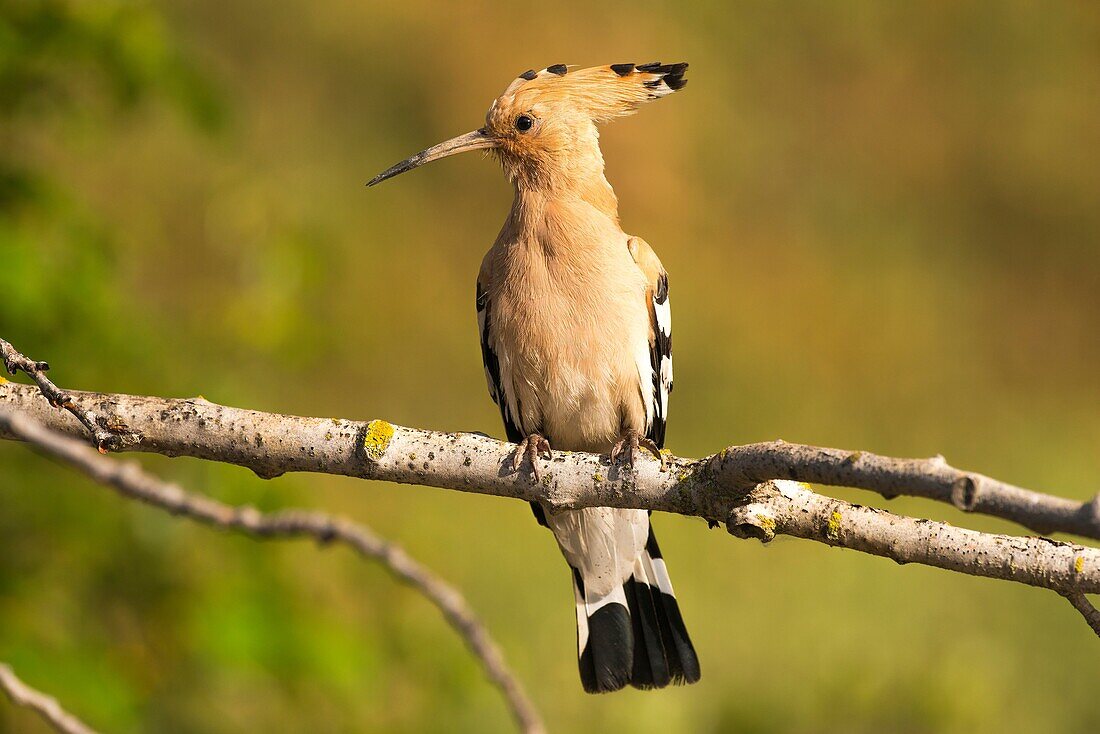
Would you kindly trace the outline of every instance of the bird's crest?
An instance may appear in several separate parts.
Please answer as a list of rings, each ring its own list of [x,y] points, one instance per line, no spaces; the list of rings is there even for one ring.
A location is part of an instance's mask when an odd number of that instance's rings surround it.
[[[644,64],[625,63],[571,70],[566,64],[556,64],[539,71],[529,70],[518,76],[508,87],[493,106],[507,100],[513,108],[533,107],[540,103],[549,104],[566,103],[583,111],[597,123],[633,113],[642,103],[668,95],[683,88],[688,82],[684,77],[688,63],[663,64],[653,62]]]

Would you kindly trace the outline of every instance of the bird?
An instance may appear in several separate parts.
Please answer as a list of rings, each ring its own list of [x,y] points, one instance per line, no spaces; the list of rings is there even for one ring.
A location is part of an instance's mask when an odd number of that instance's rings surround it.
[[[560,64],[523,72],[491,104],[482,127],[423,150],[376,175],[368,187],[436,160],[466,151],[488,151],[498,159],[515,193],[506,221],[479,268],[475,299],[482,355],[490,395],[499,408],[508,440],[516,445],[509,469],[519,473],[525,461],[535,482],[540,479],[540,462],[558,450],[610,454],[610,463],[633,472],[636,455],[648,450],[662,466],[669,396],[673,387],[669,277],[650,244],[621,230],[617,197],[605,176],[598,126],[685,88],[688,64],[651,62],[578,68]],[[646,510],[594,508],[557,511],[533,501],[532,509],[538,522],[551,530],[571,570],[576,609],[578,666],[584,691],[601,694],[630,686],[648,689],[698,682],[701,670]]]

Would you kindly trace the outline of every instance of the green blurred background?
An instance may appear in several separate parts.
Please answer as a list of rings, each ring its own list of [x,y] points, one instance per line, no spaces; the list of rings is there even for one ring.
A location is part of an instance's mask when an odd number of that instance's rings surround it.
[[[400,157],[479,125],[489,103],[520,70],[556,63],[691,61],[688,91],[605,128],[602,142],[626,229],[652,242],[672,275],[678,369],[668,446],[684,456],[771,437],[916,457],[942,453],[954,464],[1079,499],[1100,490],[1100,6],[1090,3],[705,2],[553,3],[182,0],[174,2],[0,0],[0,332],[71,388],[206,398],[264,410],[398,422],[417,427],[502,433],[484,385],[473,310],[474,275],[508,208],[511,191],[494,164],[473,155],[434,165],[369,192],[362,183]],[[1100,644],[1057,595],[780,539],[766,548],[678,516],[656,519],[705,674],[699,686],[586,697],[575,674],[573,613],[567,572],[551,539],[520,502],[319,476],[263,480],[232,466],[141,456],[159,474],[231,502],[323,508],[371,523],[466,591],[555,731],[910,732],[1100,731]],[[0,445],[0,658],[104,732],[211,732],[510,731],[511,722],[496,692],[432,606],[345,550],[234,538],[125,501],[15,444]],[[894,500],[891,509],[1009,533],[1019,529],[918,501]],[[0,732],[45,732],[33,715],[0,702]],[[872,495],[840,491],[845,498],[886,506]]]

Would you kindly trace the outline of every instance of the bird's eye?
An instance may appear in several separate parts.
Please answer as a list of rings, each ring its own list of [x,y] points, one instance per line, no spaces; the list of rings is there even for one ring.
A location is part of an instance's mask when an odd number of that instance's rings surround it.
[[[533,127],[534,121],[529,115],[519,115],[515,121],[515,126],[518,131],[523,132],[527,132]]]

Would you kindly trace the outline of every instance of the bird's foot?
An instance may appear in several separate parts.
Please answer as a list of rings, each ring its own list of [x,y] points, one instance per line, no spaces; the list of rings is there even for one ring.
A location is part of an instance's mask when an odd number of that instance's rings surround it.
[[[643,448],[651,452],[661,464],[661,470],[665,469],[665,458],[660,449],[654,441],[631,429],[624,432],[617,443],[613,446],[610,456],[612,464],[616,463],[621,455],[623,456],[627,467],[633,470],[634,466],[634,452],[639,448]]]
[[[532,474],[536,482],[540,481],[539,455],[544,454],[549,459],[553,458],[549,442],[541,435],[537,433],[532,433],[522,440],[518,445],[512,456],[512,472],[518,472],[525,456],[531,467]]]

